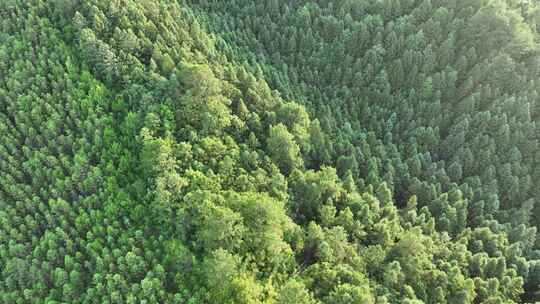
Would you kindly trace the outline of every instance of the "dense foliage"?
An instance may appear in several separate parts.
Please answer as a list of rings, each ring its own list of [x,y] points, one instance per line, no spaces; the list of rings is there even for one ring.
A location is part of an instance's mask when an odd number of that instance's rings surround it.
[[[540,301],[540,151],[539,146],[540,88],[540,9],[534,2],[513,0],[419,0],[263,1],[83,0],[3,0],[0,9],[0,303],[280,303],[338,304],[361,303],[515,303]]]

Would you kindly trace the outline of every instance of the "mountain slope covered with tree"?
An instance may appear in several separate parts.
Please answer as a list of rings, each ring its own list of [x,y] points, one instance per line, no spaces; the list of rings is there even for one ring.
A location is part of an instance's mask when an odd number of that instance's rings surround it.
[[[314,304],[395,303],[519,303],[540,301],[540,150],[538,146],[540,109],[540,8],[532,1],[502,0],[443,1],[433,0],[252,1],[94,0],[9,0],[0,3],[0,303],[310,303]]]

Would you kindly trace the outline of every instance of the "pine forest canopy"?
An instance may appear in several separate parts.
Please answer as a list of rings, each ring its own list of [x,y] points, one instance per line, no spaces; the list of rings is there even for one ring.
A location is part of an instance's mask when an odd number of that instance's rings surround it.
[[[30,303],[315,304],[462,304],[540,303],[540,2],[520,0],[229,0],[1,0],[0,5],[0,303]]]

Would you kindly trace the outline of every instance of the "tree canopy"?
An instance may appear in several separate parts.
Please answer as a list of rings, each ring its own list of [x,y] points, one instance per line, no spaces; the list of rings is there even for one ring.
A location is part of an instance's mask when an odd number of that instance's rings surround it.
[[[253,1],[77,0],[0,0],[0,303],[144,303],[347,304],[358,303],[533,303],[540,300],[540,123],[540,2],[515,0]]]

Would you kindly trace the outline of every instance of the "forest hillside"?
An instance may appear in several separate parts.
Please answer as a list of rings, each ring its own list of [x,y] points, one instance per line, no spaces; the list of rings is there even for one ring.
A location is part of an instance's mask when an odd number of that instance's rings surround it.
[[[462,304],[536,303],[540,296],[540,2],[521,0],[229,0],[0,0],[0,303],[26,303],[319,304]]]

